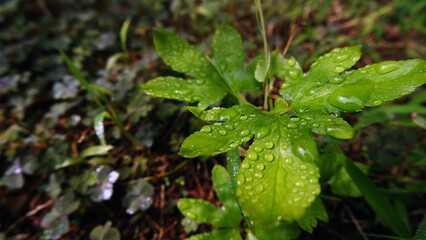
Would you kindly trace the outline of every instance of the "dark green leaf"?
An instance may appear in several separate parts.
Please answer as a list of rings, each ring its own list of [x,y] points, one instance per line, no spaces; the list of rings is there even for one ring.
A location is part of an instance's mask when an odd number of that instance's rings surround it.
[[[343,165],[355,184],[363,195],[366,200],[375,211],[378,216],[396,233],[400,236],[405,237],[410,237],[411,235],[410,230],[406,228],[406,226],[398,214],[392,206],[388,198],[380,192],[380,191],[361,170],[355,166],[352,162],[345,158],[343,161]]]

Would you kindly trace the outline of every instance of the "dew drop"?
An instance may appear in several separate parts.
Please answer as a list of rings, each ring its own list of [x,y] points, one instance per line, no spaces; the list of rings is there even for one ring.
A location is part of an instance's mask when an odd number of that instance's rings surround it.
[[[252,186],[251,185],[247,185],[246,187],[245,185],[245,190],[251,190],[252,188]]]
[[[378,73],[383,75],[394,71],[400,68],[395,61],[386,61],[375,65],[375,68]]]
[[[320,126],[319,125],[318,123],[314,123],[313,122],[312,127],[316,128]]]
[[[174,86],[179,88],[180,86],[181,88],[181,84],[179,83],[175,83]]]
[[[261,171],[264,170],[264,165],[262,164],[258,164],[256,167],[257,169]]]
[[[258,158],[257,154],[255,152],[251,152],[250,150],[250,152],[248,151],[246,155],[246,157],[250,160],[257,160]]]
[[[254,176],[254,177],[259,178],[257,179],[263,178],[263,174],[259,173],[255,173]]]
[[[287,68],[286,73],[291,79],[297,79],[297,78],[299,75],[300,70],[298,69],[288,69]]]
[[[383,102],[382,100],[376,100],[372,102],[373,107],[374,106],[378,106],[384,103]]]
[[[255,191],[259,193],[263,191],[264,189],[265,188],[261,185],[257,185],[255,188]]]
[[[286,157],[284,160],[285,164],[290,165],[293,163],[293,158],[291,157]]]
[[[187,82],[187,83],[192,84],[193,84],[194,81],[192,79],[188,79]]]
[[[196,82],[197,85],[201,85],[205,83],[205,80],[203,79],[197,79]]]
[[[335,91],[331,93],[328,99],[328,102],[335,107],[348,111],[358,111],[362,109],[365,104],[368,100],[370,96],[372,89],[370,81],[366,80],[361,81],[355,85],[346,85],[336,89]]]
[[[217,126],[221,126],[222,124],[222,122],[215,122],[214,125]],[[213,118],[213,117],[214,116],[210,117]]]
[[[336,76],[331,77],[329,81],[331,83],[335,84],[339,84],[343,82],[345,78],[344,77],[339,75],[334,75]]]
[[[236,191],[236,195],[239,196],[241,196],[242,192],[240,188],[239,187]]]
[[[344,67],[340,66],[336,66],[333,71],[336,73],[340,73],[344,71],[346,69]]]
[[[293,129],[297,128],[299,126],[296,124],[291,122],[287,124],[287,127]]]
[[[240,175],[238,175],[236,181],[237,179],[237,185],[242,185],[245,181],[245,180],[244,176]]]
[[[270,153],[266,153],[264,156],[265,160],[269,162],[273,161],[274,160],[274,156]]]
[[[286,149],[287,151],[288,147],[287,145],[283,145],[282,144],[281,149],[285,151]]]
[[[225,123],[224,128],[228,130],[232,130],[235,128],[230,124],[226,124]]]
[[[249,182],[250,182],[254,179],[251,177],[246,177],[246,181]]]
[[[219,134],[222,135],[226,135],[227,133],[227,131],[225,130],[219,130]]]
[[[272,142],[265,142],[264,146],[266,147],[264,148],[271,149],[274,147],[274,143]]]
[[[338,124],[334,124],[330,126],[329,125],[326,129],[326,132],[328,135],[337,139],[348,140],[348,139],[352,139],[355,133],[353,128],[349,125]]]
[[[241,136],[245,136],[249,135],[250,131],[247,129],[245,129],[241,131],[240,134]]]
[[[211,128],[210,126],[205,126],[199,131],[201,132],[210,133],[212,129]]]
[[[307,169],[307,165],[303,164],[300,166],[301,169],[306,170]]]
[[[250,168],[250,164],[247,162],[245,162],[241,164],[241,168],[246,169]]]
[[[188,212],[184,215],[187,215],[185,216],[191,219],[196,219],[197,217],[197,215],[196,214],[191,212]]]
[[[301,182],[296,182],[295,186],[296,185],[298,187],[302,187],[305,185]],[[303,195],[303,192],[302,193]]]
[[[297,122],[301,119],[299,117],[294,115],[295,116],[291,116],[289,119],[290,121],[295,122]]]
[[[281,86],[282,89],[286,89],[290,87],[292,85],[290,83],[284,82]]]
[[[240,118],[240,120],[247,120],[248,117],[245,115],[241,115]]]
[[[269,134],[270,132],[269,128],[266,127],[262,127],[258,129],[257,132],[256,137],[261,139],[262,138],[263,138]]]
[[[344,61],[350,57],[347,55],[340,55],[336,57],[335,62],[338,62],[339,63]]]
[[[259,152],[263,151],[262,147],[258,146],[254,146],[254,150],[255,152]]]
[[[296,61],[297,60],[293,57],[291,57],[288,61],[288,66],[293,67],[295,65]]]

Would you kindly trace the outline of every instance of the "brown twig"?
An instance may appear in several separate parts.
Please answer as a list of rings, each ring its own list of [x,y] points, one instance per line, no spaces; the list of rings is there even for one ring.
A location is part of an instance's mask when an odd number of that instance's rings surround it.
[[[39,6],[43,13],[44,13],[50,17],[52,17],[52,15],[49,9],[48,9],[46,4],[44,0],[37,0],[37,2]]]
[[[28,212],[23,216],[16,221],[15,223],[8,227],[9,228],[5,231],[5,235],[13,229],[21,222],[25,219],[36,214],[40,211],[48,207],[53,204],[54,200],[52,199],[50,199],[50,200],[44,203],[37,206],[32,210]]]
[[[352,212],[349,207],[345,206],[345,208],[349,215],[356,227],[359,232],[364,240],[369,240],[367,236],[366,236],[358,222],[358,221],[354,216]]]
[[[283,51],[282,55],[284,58],[292,41],[293,37],[296,27],[296,26],[294,23],[291,29],[289,38]]]

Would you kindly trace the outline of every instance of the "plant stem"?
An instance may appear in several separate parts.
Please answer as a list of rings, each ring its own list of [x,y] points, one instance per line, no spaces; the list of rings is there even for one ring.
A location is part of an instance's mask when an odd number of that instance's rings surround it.
[[[270,55],[269,48],[267,40],[266,29],[264,21],[263,13],[262,9],[261,2],[260,0],[254,0],[256,9],[257,10],[256,15],[256,17],[259,28],[263,41],[264,46],[265,64],[266,67],[265,72],[265,78],[263,82],[264,100],[264,109],[268,111],[268,100],[270,93],[271,90],[269,81],[268,73],[270,65]]]

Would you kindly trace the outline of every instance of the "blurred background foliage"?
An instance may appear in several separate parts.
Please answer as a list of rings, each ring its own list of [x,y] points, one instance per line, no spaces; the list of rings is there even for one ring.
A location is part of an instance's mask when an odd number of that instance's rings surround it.
[[[40,0],[34,1],[0,0],[0,209],[0,239],[13,236],[17,239],[57,239],[63,237],[79,237],[95,239],[119,239],[182,239],[187,236],[181,224],[182,218],[176,208],[176,200],[182,197],[200,197],[215,202],[209,173],[214,163],[224,163],[221,155],[208,161],[193,161],[183,159],[175,154],[186,135],[202,126],[201,122],[182,110],[183,103],[148,97],[139,86],[157,75],[178,75],[166,67],[159,59],[152,42],[152,29],[161,28],[175,32],[208,53],[215,26],[226,21],[241,32],[249,59],[262,52],[262,40],[257,28],[252,1],[170,0]],[[426,1],[410,0],[348,0],[264,0],[263,4],[270,47],[283,50],[294,28],[288,56],[295,56],[305,69],[319,56],[336,47],[359,44],[365,53],[356,68],[381,60],[401,60],[411,58],[426,58]],[[404,98],[377,110],[371,109],[361,114],[345,116],[359,129],[357,138],[341,147],[349,158],[370,165],[369,174],[382,190],[394,197],[394,203],[414,230],[424,216],[425,170],[425,96],[423,87],[412,96]],[[305,234],[302,239],[328,238],[348,239],[340,233],[343,229],[355,239],[363,238],[358,226],[370,233],[391,234],[375,218],[367,204],[356,199],[346,198],[344,202],[331,196],[327,203],[331,223],[320,225],[313,235]],[[68,68],[58,50],[65,52],[90,85],[88,89]],[[125,41],[120,33],[123,23],[130,19]],[[332,195],[331,190],[327,187],[322,192]]]

